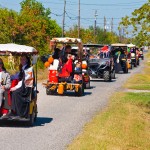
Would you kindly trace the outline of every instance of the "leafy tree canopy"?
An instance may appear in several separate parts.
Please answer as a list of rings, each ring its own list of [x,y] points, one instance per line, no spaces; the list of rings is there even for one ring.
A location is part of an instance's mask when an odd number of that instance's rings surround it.
[[[139,45],[140,46],[146,45],[150,45],[150,0],[148,0],[148,2],[143,5],[138,9],[136,9],[132,12],[132,16],[131,17],[127,16],[124,17],[120,23],[120,27],[118,28],[124,27],[126,31],[127,35],[131,29],[133,34],[135,37],[135,41],[134,39],[135,44]]]
[[[5,43],[12,42],[20,44],[29,45],[35,47],[38,51],[39,49],[40,55],[42,55],[48,53],[49,53],[49,40],[53,37],[57,36],[61,36],[61,30],[60,26],[56,23],[56,21],[51,19],[50,14],[50,9],[45,9],[43,5],[35,0],[25,0],[21,2],[21,11],[18,13],[14,11],[6,9],[0,8],[0,28],[1,32],[0,37],[0,43]]]

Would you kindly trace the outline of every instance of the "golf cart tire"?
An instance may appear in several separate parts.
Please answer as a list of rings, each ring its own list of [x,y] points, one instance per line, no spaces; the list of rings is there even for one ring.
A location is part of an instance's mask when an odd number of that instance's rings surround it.
[[[137,65],[138,64],[134,63],[134,67],[137,67]]]
[[[124,73],[128,73],[128,70],[127,65],[123,70]]]
[[[84,86],[83,86],[79,87],[79,88],[77,92],[75,90],[75,95],[79,97],[84,95]]]
[[[51,89],[46,88],[46,94],[49,95],[54,95],[54,91],[49,90]]]
[[[113,70],[113,72],[111,74],[111,78],[113,79],[117,78],[115,76],[115,70]]]
[[[90,89],[90,82],[88,82],[85,86],[86,89]]]
[[[33,110],[32,114],[29,115],[29,117],[28,126],[32,127],[34,124],[37,118],[37,105],[35,109],[34,107]]]
[[[104,71],[103,75],[104,81],[110,82],[111,80],[111,75],[109,71]]]

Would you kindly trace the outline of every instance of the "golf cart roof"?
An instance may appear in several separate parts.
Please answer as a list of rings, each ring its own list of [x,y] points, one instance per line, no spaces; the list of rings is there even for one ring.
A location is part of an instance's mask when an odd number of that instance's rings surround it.
[[[0,55],[3,55],[11,53],[13,54],[13,53],[17,54],[15,53],[20,54],[24,54],[22,53],[29,54],[37,54],[38,52],[35,48],[28,46],[11,43],[7,43],[9,44],[0,44]]]
[[[103,44],[83,44],[83,47],[96,47],[100,48],[104,46]]]
[[[111,46],[118,47],[127,47],[127,44],[119,43],[113,43],[115,44],[111,44]]]
[[[131,43],[132,44],[127,44],[127,47],[132,48],[137,46],[135,45]]]
[[[74,44],[81,43],[81,39],[76,38],[72,38],[67,37],[63,38],[52,38],[51,42],[52,41],[58,43],[63,43],[66,44],[64,43],[70,44]]]
[[[90,50],[90,48],[88,47],[83,47],[83,50]],[[71,48],[77,50],[78,50],[78,47],[74,46],[74,47]]]

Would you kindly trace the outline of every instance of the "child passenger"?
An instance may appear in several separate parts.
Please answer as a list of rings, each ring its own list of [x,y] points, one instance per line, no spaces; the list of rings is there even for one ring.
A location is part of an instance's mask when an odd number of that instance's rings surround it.
[[[74,75],[73,82],[80,82],[82,79],[82,72],[81,63],[79,62],[77,62],[75,68],[74,73],[75,71]]]

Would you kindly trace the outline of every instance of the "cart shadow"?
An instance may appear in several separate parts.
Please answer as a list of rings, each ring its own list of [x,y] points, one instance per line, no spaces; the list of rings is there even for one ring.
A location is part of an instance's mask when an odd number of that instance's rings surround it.
[[[117,74],[121,74],[125,75],[126,74],[130,74],[132,72],[130,71],[127,73],[125,73],[121,71],[119,72],[115,73]]]
[[[63,97],[61,96],[66,97],[64,96],[69,97],[83,97],[89,95],[91,95],[93,93],[91,92],[84,91],[84,95],[82,96],[76,96],[74,91],[72,92],[68,91],[62,95],[56,94],[52,96],[59,96]],[[93,86],[93,88],[94,88],[94,87]],[[86,90],[86,89],[85,88],[85,90]]]
[[[92,82],[102,82],[109,83],[116,82],[117,76],[116,78],[111,80],[112,81],[107,81],[109,82],[102,80],[104,79],[95,80],[93,79],[89,81]]]
[[[0,127],[8,127],[11,128],[9,127],[16,128],[14,127],[24,128],[28,128],[40,126],[44,126],[44,125],[52,122],[53,120],[53,118],[39,117],[37,117],[37,119],[33,126],[28,126],[27,122],[25,121],[14,121],[8,120],[10,121],[5,120],[1,120],[0,123]]]

